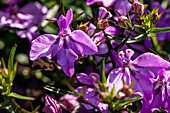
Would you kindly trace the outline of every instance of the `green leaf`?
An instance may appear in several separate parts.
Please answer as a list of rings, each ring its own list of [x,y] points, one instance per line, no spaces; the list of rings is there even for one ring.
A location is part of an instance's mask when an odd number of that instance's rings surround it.
[[[111,92],[110,93],[112,99],[114,97],[115,89],[115,84],[113,84],[113,87]]]
[[[146,34],[143,34],[139,35],[132,39],[127,39],[129,40],[125,43],[133,43],[138,42],[142,40],[143,40],[149,36],[145,33]],[[118,37],[108,34],[106,34],[114,40],[119,42],[123,42],[125,39],[126,38],[122,38]]]
[[[11,92],[8,96],[20,99],[25,100],[34,100],[36,99],[32,97],[28,97],[17,94],[12,92],[12,94]]]
[[[170,27],[166,27],[164,28],[154,28],[149,32],[153,33],[157,33],[170,32]]]
[[[159,7],[157,6],[152,10],[151,14],[154,13],[158,13]]]
[[[3,68],[6,68],[6,66],[5,62],[3,58],[1,58],[1,63],[2,61]]]
[[[130,98],[121,100],[117,103],[118,104],[114,106],[117,108],[120,108],[130,103],[137,102],[135,101],[142,100],[142,97],[135,96],[135,97]]]
[[[103,57],[101,67],[101,72],[102,78],[101,76],[102,80],[103,81],[101,82],[106,84],[107,80],[106,81],[105,68],[105,59]]]
[[[33,113],[37,113],[37,112],[40,108],[42,106],[38,105],[32,112]]]
[[[65,9],[62,1],[61,3],[62,14],[65,16],[66,16]]]
[[[81,96],[84,97],[85,97],[85,91],[87,87],[88,86],[84,86],[82,90],[81,91]]]
[[[74,21],[83,14],[86,12],[81,12],[81,13],[74,15],[73,18],[72,23]],[[87,22],[87,24],[88,24],[88,23]]]
[[[133,81],[131,83],[129,87],[131,88],[129,89],[133,89],[134,83],[135,83],[135,79],[133,79]]]
[[[71,94],[71,92],[66,90],[61,89],[50,86],[47,85],[43,88],[49,91],[54,93],[63,95],[67,94]]]
[[[15,54],[17,45],[16,44],[12,47],[8,61],[8,75],[10,75],[10,74],[13,69],[14,56]]]
[[[17,68],[17,62],[15,62],[13,70],[13,75],[11,79],[11,83],[12,82],[16,74]]]

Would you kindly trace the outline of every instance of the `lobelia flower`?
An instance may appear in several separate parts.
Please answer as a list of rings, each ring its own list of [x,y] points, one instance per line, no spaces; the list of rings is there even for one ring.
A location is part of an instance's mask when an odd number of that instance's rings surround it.
[[[82,54],[90,55],[94,54],[97,52],[97,48],[93,41],[91,40],[89,36],[82,31],[80,30],[74,30],[72,33],[69,26],[73,18],[73,14],[71,8],[67,13],[65,18],[62,14],[60,17],[58,21],[58,25],[60,29],[58,35],[54,35],[50,34],[42,35],[40,36],[32,42],[32,44],[30,52],[30,59],[32,60],[36,60],[42,57],[46,57],[50,59],[54,57],[55,56],[57,57],[57,61],[61,66],[64,72],[67,76],[72,76],[74,72],[74,62],[78,59],[78,55],[76,54],[84,55]]]
[[[92,39],[98,47],[98,52],[95,54],[104,54],[108,52],[107,43],[106,45],[103,31],[101,31],[97,33],[92,37]],[[99,10],[98,16],[98,20],[103,19],[104,19],[105,16],[107,16],[106,19],[108,19],[113,16],[111,14],[108,10],[103,7],[100,7]],[[118,29],[112,26],[108,26],[110,27],[107,27],[104,31],[108,34],[116,36],[120,34],[120,29]],[[89,36],[92,35],[93,31],[96,29],[96,25],[95,27],[91,22],[89,25],[89,29],[90,28],[92,29],[88,30],[88,34]]]
[[[85,91],[85,100],[91,103],[95,106],[99,108],[102,113],[107,113],[108,108],[108,104],[102,103],[96,100],[96,98],[99,100],[101,100],[97,94],[96,93],[94,89],[95,88],[94,83],[95,83],[97,82],[93,79],[96,78],[98,80],[100,80],[99,75],[95,73],[91,73],[88,77],[88,75],[84,73],[80,73],[76,75],[76,76],[79,81],[80,82],[84,84],[87,84],[88,86]],[[90,105],[82,103],[83,106],[88,110],[90,110],[94,108]],[[74,90],[78,91],[77,92],[81,93],[81,91],[83,88],[83,86],[80,86]],[[98,90],[97,88],[96,90]]]
[[[25,30],[18,30],[16,31],[17,35],[21,37],[22,38],[28,38],[29,41],[31,41],[38,36],[39,36],[39,32],[37,32],[38,28],[37,25],[41,23],[48,10],[46,7],[41,5],[40,3],[36,2],[32,2],[27,4],[20,9],[19,9],[18,5],[20,1],[16,0],[10,0],[9,3],[9,7],[8,7],[1,9],[0,14],[0,28],[6,26],[13,27],[11,28],[27,29]],[[12,29],[11,31],[13,32]]]
[[[151,103],[146,102],[148,101],[143,101],[143,106],[141,112],[142,113],[153,113],[155,109],[156,110],[160,110],[162,106],[166,112],[169,113],[170,111],[170,69],[169,71],[165,71],[163,68],[158,74],[158,78],[157,76],[156,80],[154,80],[153,85],[153,99]]]
[[[60,100],[59,98],[61,104],[63,104],[63,106],[67,111],[71,111],[74,107],[78,106],[80,103],[78,100],[78,98],[72,95],[65,95],[61,97],[60,96]]]
[[[45,106],[42,111],[46,113],[62,113],[62,110],[60,106],[57,101],[52,98],[52,97],[47,95],[45,98]]]
[[[138,91],[143,94],[143,97],[146,101],[151,102],[152,98],[152,90],[153,88],[152,81],[149,79],[157,77],[157,72],[158,72],[162,69],[166,69],[166,70],[170,69],[170,63],[164,60],[158,56],[151,53],[145,53],[139,56],[134,60],[132,62],[131,58],[134,53],[135,52],[130,49],[126,49],[126,56],[125,58],[125,54],[123,51],[119,52],[119,55],[117,56],[114,54],[117,52],[113,51],[110,52],[114,61],[115,61],[118,67],[118,68],[112,70],[108,77],[107,82],[108,88],[109,86],[109,91],[111,91],[113,87],[113,84],[115,84],[116,90],[115,88],[115,93],[122,89],[123,85],[123,78],[127,85],[130,85],[133,80],[135,79],[135,81],[133,89],[134,90]]]
[[[105,7],[109,7],[113,5],[116,0],[87,0],[86,4],[89,5],[99,2],[102,2]]]

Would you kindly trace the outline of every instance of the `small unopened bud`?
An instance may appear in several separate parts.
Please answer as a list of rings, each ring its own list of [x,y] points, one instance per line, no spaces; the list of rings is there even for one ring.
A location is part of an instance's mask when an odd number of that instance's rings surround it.
[[[103,102],[107,102],[109,94],[106,92],[102,92],[100,93],[100,97],[102,101]]]
[[[125,84],[121,90],[121,92],[122,92],[126,95],[124,96],[128,96],[132,94],[132,89],[128,88],[130,87],[126,85]]]
[[[2,69],[5,74],[8,75],[8,69],[6,68],[4,68]]]
[[[86,25],[82,25],[78,28],[81,30],[85,32],[85,34],[88,30],[88,27]]]
[[[103,19],[99,21],[97,25],[98,25],[99,29],[105,29],[110,26],[109,25],[109,24],[107,19]]]
[[[63,96],[59,99],[61,104],[63,104],[65,110],[66,109],[68,111],[70,111],[75,107],[80,104],[78,100],[80,100],[78,98],[72,95],[65,95]]]
[[[119,18],[118,16],[118,25],[122,28],[126,28],[127,26],[127,22],[128,18],[124,16],[120,16]]]
[[[139,22],[137,22],[141,25],[143,25],[145,21],[144,19],[139,19]]]
[[[158,18],[158,14],[157,13],[153,13],[152,15],[151,13],[151,17],[154,23],[155,22],[156,22]]]
[[[134,2],[131,7],[131,12],[136,13],[141,13],[144,9],[144,5],[139,2]]]

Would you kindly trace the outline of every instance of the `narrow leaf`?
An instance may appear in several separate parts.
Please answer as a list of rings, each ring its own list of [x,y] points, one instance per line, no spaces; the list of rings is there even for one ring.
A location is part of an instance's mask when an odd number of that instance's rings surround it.
[[[105,72],[105,59],[103,57],[102,61],[101,68],[102,82],[102,83],[106,83],[107,82]]]
[[[135,79],[133,79],[133,81],[131,83],[129,87],[131,88],[129,89],[133,89],[134,83],[135,83]]]
[[[8,96],[20,99],[25,100],[34,100],[36,99],[32,97],[28,97],[17,94],[12,92],[12,94],[11,92]]]
[[[17,45],[16,44],[12,47],[8,61],[8,74],[10,75],[11,72],[13,68],[14,55],[15,55]]]
[[[1,58],[1,63],[2,61],[3,68],[6,68],[6,66],[5,62],[3,58]]]
[[[122,100],[119,101],[116,106],[118,108],[120,108],[130,103],[135,102],[139,100],[142,100],[142,97],[135,96],[135,97],[130,98]]]
[[[65,17],[66,16],[65,9],[62,1],[61,3],[61,7],[62,13]]]
[[[88,86],[84,86],[82,90],[81,91],[81,96],[84,97],[85,97],[85,91],[87,87]]]
[[[164,28],[154,28],[149,32],[153,33],[157,33],[170,32],[170,27],[166,27]]]
[[[86,12],[82,12],[73,16],[73,20],[71,21],[74,21],[83,14]]]
[[[36,112],[40,109],[41,105],[39,105],[31,112],[34,113],[38,113]]]

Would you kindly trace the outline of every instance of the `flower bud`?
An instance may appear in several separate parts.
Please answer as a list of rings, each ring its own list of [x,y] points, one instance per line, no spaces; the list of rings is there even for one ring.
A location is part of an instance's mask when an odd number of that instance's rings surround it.
[[[134,2],[131,7],[131,12],[136,13],[141,13],[144,9],[144,5],[139,2]]]
[[[6,68],[4,68],[2,69],[5,74],[8,75],[8,69]]]
[[[88,30],[88,27],[85,25],[80,25],[79,29],[85,32],[85,34]]]
[[[109,24],[107,19],[102,19],[98,22],[97,27],[98,25],[99,29],[105,29],[110,26],[109,25]]]
[[[121,92],[122,92],[126,95],[124,96],[128,96],[132,94],[132,89],[128,88],[130,87],[126,85],[125,84],[121,90]]]
[[[154,23],[155,22],[156,22],[158,18],[158,14],[157,13],[153,13],[152,15],[151,13],[151,17]]]
[[[62,110],[60,106],[57,102],[57,101],[52,98],[53,97],[47,96],[45,98],[45,106],[42,110],[43,112],[48,113],[62,113]]]
[[[102,92],[100,93],[100,97],[102,101],[103,102],[107,102],[109,94],[106,92]]]
[[[139,23],[138,21],[139,25],[143,25],[145,22],[145,20],[143,19],[139,19]]]
[[[120,16],[119,18],[118,16],[118,25],[122,28],[126,28],[127,26],[127,22],[128,18],[124,16]]]
[[[61,104],[63,104],[64,109],[68,110],[66,111],[71,111],[72,109],[78,105],[79,105],[79,103],[77,99],[78,98],[72,95],[65,95],[63,96],[59,99]]]

